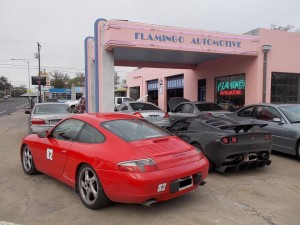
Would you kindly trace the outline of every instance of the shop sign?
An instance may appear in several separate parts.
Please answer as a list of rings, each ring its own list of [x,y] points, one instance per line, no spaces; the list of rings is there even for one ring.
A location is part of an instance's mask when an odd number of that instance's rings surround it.
[[[194,37],[185,36],[181,35],[174,35],[158,34],[139,32],[135,32],[134,35],[135,40],[149,41],[156,42],[164,42],[186,44],[198,45],[209,46],[228,47],[241,48],[241,43],[240,41],[230,40],[225,40],[218,38],[212,38],[206,37],[208,38],[194,36]]]

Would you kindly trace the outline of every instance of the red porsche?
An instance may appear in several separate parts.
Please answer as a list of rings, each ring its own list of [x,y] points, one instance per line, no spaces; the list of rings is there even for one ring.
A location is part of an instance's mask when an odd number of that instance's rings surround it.
[[[63,120],[50,130],[30,135],[24,138],[21,145],[21,160],[23,169],[26,174],[31,175],[41,172],[60,180],[78,191],[83,204],[90,209],[104,208],[112,202],[133,203],[143,204],[147,206],[179,196],[198,188],[199,185],[203,185],[208,174],[209,163],[203,153],[198,149],[184,142],[161,128],[134,116],[124,114],[111,113],[107,114],[77,114]]]

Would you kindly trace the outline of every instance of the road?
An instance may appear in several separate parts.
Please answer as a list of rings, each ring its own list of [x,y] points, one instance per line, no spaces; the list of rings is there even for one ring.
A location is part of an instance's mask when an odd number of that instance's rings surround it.
[[[0,117],[6,115],[8,115],[18,110],[28,106],[29,104],[29,102],[27,98],[8,98],[10,99],[2,100],[1,98],[0,103]]]
[[[281,154],[271,154],[272,164],[268,167],[224,173],[209,173],[206,185],[193,192],[172,200],[160,203],[150,208],[141,205],[131,204],[120,204],[116,203],[109,207],[95,211],[87,209],[81,202],[78,194],[71,188],[43,174],[38,174],[34,176],[27,176],[22,169],[20,159],[20,146],[21,140],[27,133],[27,121],[29,115],[25,114],[23,109],[11,114],[0,117],[0,225],[7,225],[7,222],[25,225],[70,225],[79,225],[83,224],[98,225],[152,225],[236,225],[240,224],[247,225],[292,225],[299,224],[300,218],[299,210],[300,194],[300,162],[294,157]]]

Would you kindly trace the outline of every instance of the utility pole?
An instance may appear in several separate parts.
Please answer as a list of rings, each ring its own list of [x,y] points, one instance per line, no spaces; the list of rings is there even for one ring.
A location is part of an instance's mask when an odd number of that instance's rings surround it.
[[[41,99],[42,101],[41,96],[41,76],[40,61],[40,52],[41,44],[40,46],[39,42],[37,42],[38,46],[38,65],[39,73],[38,86],[38,90],[39,94],[38,99],[38,103],[41,103],[42,102]]]

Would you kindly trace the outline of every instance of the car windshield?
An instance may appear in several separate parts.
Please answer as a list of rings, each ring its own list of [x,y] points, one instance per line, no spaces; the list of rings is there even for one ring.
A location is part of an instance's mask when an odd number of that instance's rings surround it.
[[[69,113],[69,109],[68,105],[64,104],[42,104],[40,105],[36,105],[35,109],[34,110],[33,114],[48,114],[65,113]]]
[[[129,141],[127,142],[133,141],[151,138],[167,136],[170,136],[170,134],[162,129],[158,127],[154,126],[143,120],[135,119],[131,120],[116,120],[104,122],[101,125],[105,128],[111,132],[115,134],[124,140]]]
[[[203,103],[201,104],[196,104],[197,108],[201,111],[214,111],[223,110],[221,106],[218,105],[213,103]]]
[[[160,110],[159,108],[154,105],[145,103],[130,103],[130,104],[134,111],[149,110]]]
[[[287,118],[290,122],[291,123],[300,123],[300,105],[292,105],[290,106],[280,106],[279,108],[282,112]]]

